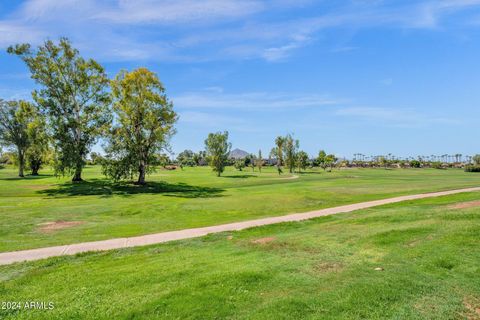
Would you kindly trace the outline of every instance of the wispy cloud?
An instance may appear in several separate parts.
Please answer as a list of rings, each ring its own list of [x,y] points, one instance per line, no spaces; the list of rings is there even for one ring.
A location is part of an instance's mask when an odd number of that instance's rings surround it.
[[[480,5],[480,0],[441,0],[439,1],[430,1],[423,4],[419,5],[420,18],[416,23],[414,22],[413,24],[419,27],[433,27],[438,25],[440,19],[448,15],[453,14],[458,12],[472,7],[476,7]]]
[[[123,0],[118,2],[118,6],[110,6],[92,17],[95,19],[105,20],[120,24],[134,24],[138,23],[143,24],[147,23],[160,24],[173,24],[177,25],[183,22],[210,22],[219,19],[234,19],[250,15],[263,10],[264,6],[262,2],[249,0],[207,0],[203,1],[189,0],[184,0],[180,1],[176,0],[159,1],[151,0]]]
[[[36,44],[49,37],[69,36],[81,49],[107,60],[203,61],[227,59],[262,59],[272,62],[283,61],[299,50],[316,42],[324,35],[323,31],[334,28],[347,28],[355,31],[367,28],[390,27],[394,28],[427,29],[437,28],[447,16],[480,7],[480,0],[428,0],[408,2],[366,1],[352,1],[329,4],[308,0],[299,1],[283,0],[207,0],[203,1],[187,0],[119,0],[105,1],[83,0],[27,0],[15,10],[0,20],[0,46],[4,47],[16,42],[29,42]],[[272,17],[271,12],[282,13],[293,8],[303,11],[301,17],[293,15],[285,19]],[[329,51],[350,50],[353,46],[343,43],[340,50],[337,46]]]
[[[258,92],[240,93],[234,94],[215,91],[205,91],[203,92],[197,92],[187,93],[174,97],[173,100],[176,107],[184,109],[210,109],[214,108],[229,109],[255,109],[259,110],[270,109],[283,109],[288,108],[292,109],[299,108],[312,108],[338,104],[340,100],[333,99],[325,95],[311,94],[294,94],[276,93]]]
[[[31,27],[25,24],[18,21],[0,21],[0,46],[5,47],[19,41],[34,43],[37,43],[38,39],[46,38],[47,33],[39,29]]]

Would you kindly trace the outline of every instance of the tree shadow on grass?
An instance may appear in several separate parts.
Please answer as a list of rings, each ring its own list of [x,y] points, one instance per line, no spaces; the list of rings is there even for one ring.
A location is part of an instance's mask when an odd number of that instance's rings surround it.
[[[44,174],[41,174],[37,175],[25,175],[25,177],[17,177],[19,176],[4,178],[0,178],[0,181],[8,181],[27,180],[36,180],[54,177],[54,175]]]
[[[244,174],[245,175],[240,175],[226,176],[222,176],[223,178],[227,178],[242,179],[253,178],[257,178],[257,176],[256,175],[252,175]]]
[[[330,173],[326,171],[303,171],[301,172],[296,172],[296,174],[306,175],[319,174]]]
[[[78,183],[72,183],[58,184],[55,188],[37,191],[38,193],[53,197],[71,196],[94,195],[105,197],[110,197],[115,195],[122,196],[132,196],[138,194],[156,194],[164,196],[186,198],[203,198],[222,197],[225,190],[218,188],[197,186],[193,186],[183,183],[178,183],[174,184],[165,182],[148,182],[143,187],[126,182],[119,182],[115,183],[107,180],[93,179],[94,180],[85,181]]]

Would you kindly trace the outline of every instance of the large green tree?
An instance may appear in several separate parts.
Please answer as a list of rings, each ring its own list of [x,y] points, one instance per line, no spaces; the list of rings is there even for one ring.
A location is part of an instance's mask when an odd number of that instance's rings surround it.
[[[297,155],[298,150],[299,146],[299,141],[295,139],[294,139],[292,135],[288,134],[284,139],[284,146],[285,162],[288,168],[290,173],[293,173],[294,170],[296,165]]]
[[[121,71],[111,83],[113,106],[115,114],[116,124],[112,129],[108,137],[107,158],[104,167],[104,173],[116,180],[131,177],[134,173],[138,173],[137,185],[144,185],[146,174],[153,168],[152,166],[157,160],[156,154],[168,147],[168,141],[175,132],[174,125],[178,117],[174,111],[172,102],[167,98],[164,87],[156,74],[145,68],[139,68],[131,72]]]
[[[110,123],[110,114],[108,110],[109,95],[107,91],[109,80],[103,67],[91,58],[87,60],[81,57],[78,50],[72,47],[68,39],[62,38],[58,43],[48,40],[34,51],[29,44],[21,44],[7,48],[9,53],[18,55],[26,64],[31,72],[31,76],[40,87],[33,92],[33,98],[48,117],[56,150],[56,160],[55,164],[56,172],[62,174],[73,174],[72,181],[81,181],[82,170],[85,164],[87,154],[99,136]]]
[[[19,169],[18,174],[19,177],[24,177],[24,171],[26,159],[26,153],[31,144],[31,140],[29,136],[29,126],[34,120],[36,112],[35,108],[33,104],[25,101],[6,101],[0,100],[0,143],[5,146],[16,148],[16,160]]]
[[[243,171],[243,168],[245,168],[245,159],[243,158],[239,159],[237,159],[234,163],[235,170],[236,169],[240,171]]]
[[[31,120],[28,124],[27,128],[27,132],[30,143],[26,153],[26,162],[30,169],[32,175],[36,176],[43,164],[49,161],[52,154],[50,146],[50,138],[48,134],[45,118],[42,114],[38,112],[39,110],[32,105],[31,112],[32,110]]]
[[[277,166],[279,167],[283,166],[283,152],[285,144],[285,137],[279,136],[275,139],[275,144],[274,155],[276,156],[277,160]]]
[[[258,151],[258,156],[256,160],[256,165],[260,173],[262,168],[262,167],[264,163],[261,150]]]
[[[194,159],[194,152],[191,150],[184,150],[178,154],[177,159],[178,164],[183,168],[183,166],[190,166],[192,167],[196,165],[196,163]]]
[[[228,142],[228,137],[229,135],[227,131],[224,132],[210,133],[205,141],[205,146],[207,154],[207,158],[211,167],[213,168],[213,171],[217,173],[217,176],[220,176],[222,172],[223,172],[227,162],[231,147],[231,143]]]
[[[199,151],[198,153],[194,153],[193,158],[193,162],[194,160],[195,164],[199,166],[206,165],[208,161],[207,162],[206,155],[206,151]]]
[[[333,168],[338,159],[332,154],[328,154],[325,158],[325,164],[328,168],[329,166],[329,171],[332,171]]]
[[[319,166],[324,170],[326,170],[327,166],[326,158],[327,156],[326,152],[324,150],[320,150],[317,158],[316,161],[318,165]]]
[[[308,154],[304,151],[300,151],[297,155],[297,163],[298,171],[301,172],[301,170],[306,170],[309,164],[309,158]]]

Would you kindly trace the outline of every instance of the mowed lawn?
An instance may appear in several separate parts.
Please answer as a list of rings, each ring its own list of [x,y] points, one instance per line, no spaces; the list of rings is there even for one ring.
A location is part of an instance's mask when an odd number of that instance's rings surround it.
[[[301,222],[280,224],[159,245],[64,257],[0,267],[0,296],[3,301],[37,301],[54,302],[54,310],[0,310],[0,318],[5,319],[367,319],[480,319],[480,192],[400,203]]]
[[[18,179],[14,168],[0,169],[0,252],[144,234],[204,226],[312,210],[406,194],[459,188],[480,185],[480,175],[459,170],[416,170],[352,169],[336,170],[330,173],[317,170],[295,175],[285,174],[279,177],[274,168],[266,168],[260,173],[247,170],[240,172],[228,167],[223,177],[216,177],[209,167],[189,168],[175,171],[159,170],[148,178],[150,184],[146,187],[140,187],[125,183],[115,184],[103,178],[100,167],[86,167],[84,183],[72,184],[67,177],[61,178],[54,177],[51,172],[44,170],[41,176]]]

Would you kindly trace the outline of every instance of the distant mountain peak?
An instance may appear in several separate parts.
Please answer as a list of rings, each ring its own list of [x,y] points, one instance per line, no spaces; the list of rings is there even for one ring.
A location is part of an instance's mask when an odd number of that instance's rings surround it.
[[[249,153],[243,150],[237,148],[233,150],[232,150],[229,155],[230,158],[239,159],[245,158],[245,157],[249,155]]]

